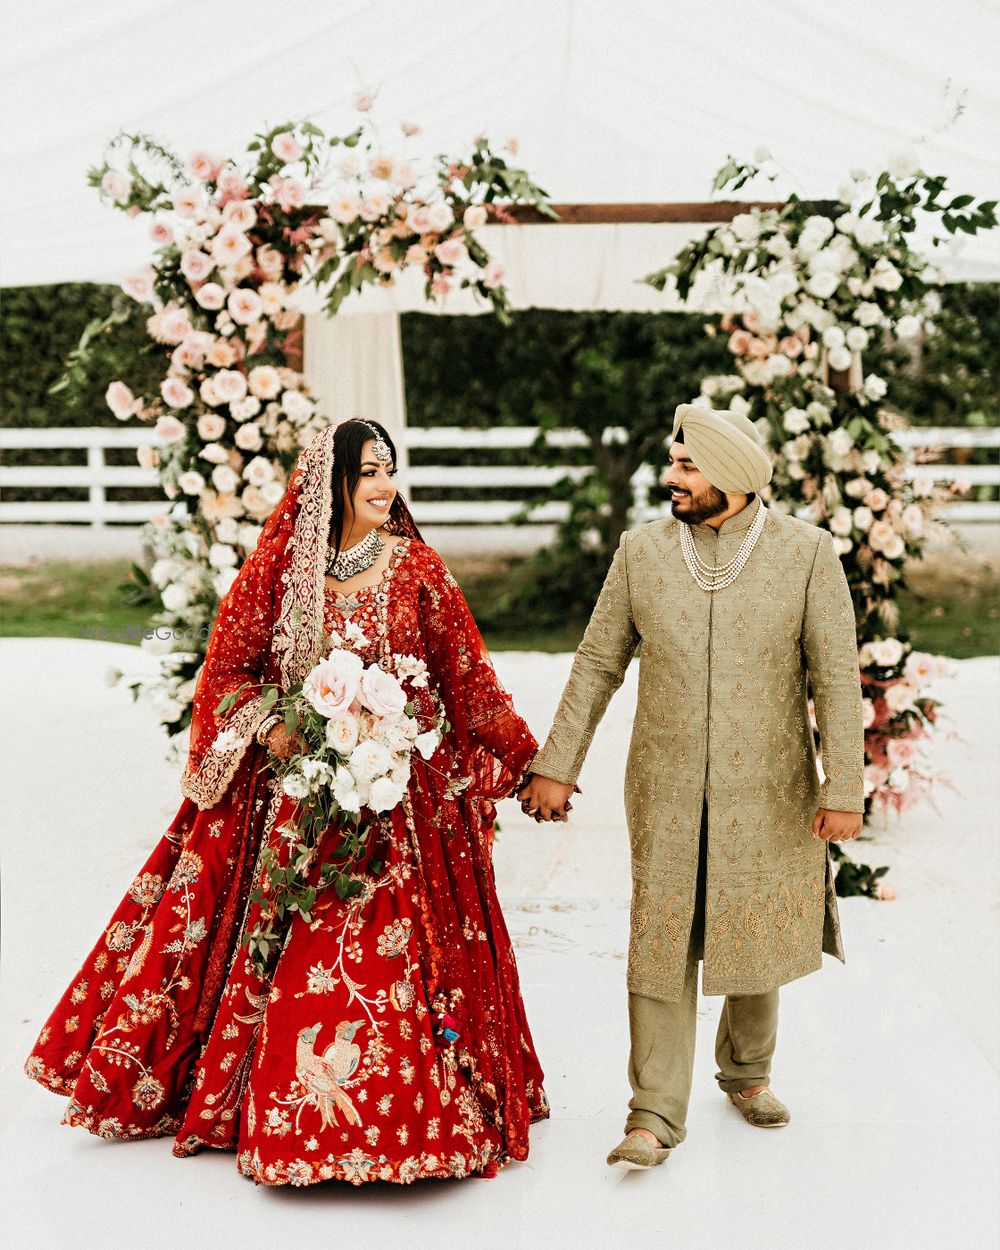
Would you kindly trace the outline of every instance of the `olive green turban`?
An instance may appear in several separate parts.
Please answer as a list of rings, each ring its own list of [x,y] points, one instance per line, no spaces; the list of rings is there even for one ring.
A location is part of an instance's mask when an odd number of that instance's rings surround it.
[[[713,410],[689,404],[680,404],[676,410],[673,429],[674,440],[682,430],[683,443],[696,467],[716,489],[726,493],[748,494],[757,492],[772,479],[772,466],[754,424],[746,416],[727,410]]]

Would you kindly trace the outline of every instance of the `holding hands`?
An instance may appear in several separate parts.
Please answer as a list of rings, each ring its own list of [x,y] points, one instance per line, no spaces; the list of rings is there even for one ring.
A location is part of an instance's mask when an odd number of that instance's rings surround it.
[[[566,822],[572,807],[570,796],[574,793],[581,793],[578,786],[559,782],[549,778],[528,773],[517,795],[522,811],[531,816],[538,822],[549,821],[557,821]]]

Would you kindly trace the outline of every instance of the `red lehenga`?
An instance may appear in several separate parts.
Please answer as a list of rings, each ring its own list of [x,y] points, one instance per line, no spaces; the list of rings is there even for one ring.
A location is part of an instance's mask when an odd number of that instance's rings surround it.
[[[438,556],[416,538],[399,539],[381,582],[346,599],[323,590],[322,570],[306,584],[276,573],[308,565],[301,540],[308,487],[294,475],[280,516],[273,517],[221,608],[213,638],[239,637],[241,649],[209,647],[196,701],[185,801],[43,1029],[25,1067],[31,1078],[71,1098],[63,1121],[115,1140],[175,1134],[174,1154],[186,1156],[205,1146],[236,1150],[239,1171],[261,1183],[304,1185],[327,1179],[408,1181],[491,1172],[508,1160],[527,1157],[529,1123],[549,1115],[539,1065],[525,1017],[513,952],[497,898],[491,862],[494,799],[510,794],[537,746],[495,675],[462,594]],[[332,889],[321,894],[310,924],[295,918],[269,981],[260,980],[239,941],[261,912],[250,899],[263,846],[282,846],[281,827],[294,808],[274,782],[251,732],[262,720],[251,693],[224,722],[239,725],[247,740],[233,761],[212,752],[215,704],[251,674],[277,680],[279,665],[261,643],[293,600],[314,600],[319,587],[319,635],[354,620],[370,641],[360,653],[367,664],[398,653],[424,659],[451,726],[431,761],[415,760],[404,804],[379,819],[360,893],[343,903]]]

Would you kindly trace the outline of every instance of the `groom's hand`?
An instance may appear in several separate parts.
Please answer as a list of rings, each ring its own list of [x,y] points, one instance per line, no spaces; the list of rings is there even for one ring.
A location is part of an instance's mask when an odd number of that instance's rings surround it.
[[[813,836],[824,840],[836,842],[851,840],[860,834],[863,823],[863,815],[858,813],[819,808],[813,822]]]
[[[578,787],[538,775],[531,775],[526,784],[518,793],[517,797],[524,812],[539,822],[546,821],[567,821],[572,805],[569,801],[571,794],[580,792]]]

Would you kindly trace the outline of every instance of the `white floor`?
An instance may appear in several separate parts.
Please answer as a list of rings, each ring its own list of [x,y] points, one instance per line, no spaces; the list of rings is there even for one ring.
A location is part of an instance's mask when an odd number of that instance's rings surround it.
[[[634,670],[596,738],[571,825],[538,827],[506,803],[496,852],[498,876],[519,958],[526,1001],[553,1106],[553,1120],[534,1129],[531,1158],[492,1180],[396,1187],[320,1186],[298,1191],[258,1189],[238,1176],[229,1154],[174,1160],[168,1140],[113,1145],[59,1125],[62,1101],[23,1078],[19,1068],[42,1023],[142,860],[178,807],[177,769],[163,764],[163,742],[150,709],[102,683],[105,667],[143,661],[136,649],[78,640],[24,639],[0,644],[5,701],[0,722],[3,789],[0,1115],[6,1246],[31,1248],[326,1245],[344,1241],[384,1246],[614,1247],[660,1240],[676,1247],[795,1248],[989,1246],[997,1243],[998,1082],[997,769],[1000,758],[1000,661],[966,661],[938,688],[954,720],[954,736],[937,744],[934,760],[955,782],[930,806],[886,825],[857,854],[892,867],[900,898],[890,905],[850,899],[842,904],[848,959],[784,989],[774,1089],[793,1109],[790,1127],[770,1134],[746,1126],[713,1087],[712,1042],[719,1000],[703,999],[688,1140],[661,1169],[645,1174],[611,1172],[602,1159],[620,1135],[627,1092],[624,966],[629,868],[619,789],[634,696]],[[570,657],[506,653],[497,665],[537,734],[545,733]]]

